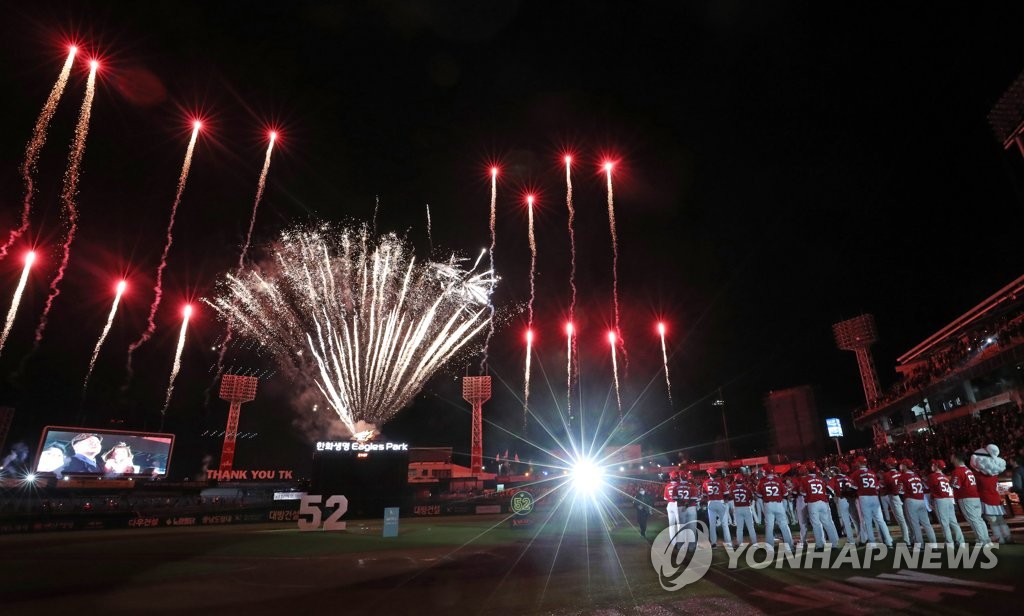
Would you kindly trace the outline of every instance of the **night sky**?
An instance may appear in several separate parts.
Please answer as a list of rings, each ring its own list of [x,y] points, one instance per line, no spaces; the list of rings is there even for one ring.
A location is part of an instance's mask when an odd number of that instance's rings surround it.
[[[1024,256],[1024,163],[1016,152],[1003,152],[985,121],[989,109],[1024,66],[1023,9],[978,5],[940,13],[929,5],[828,10],[813,3],[586,3],[510,2],[375,3],[362,7],[296,2],[31,3],[7,6],[2,25],[0,168],[0,233],[15,225],[24,193],[18,170],[28,136],[72,40],[83,49],[42,151],[31,234],[41,256],[0,363],[0,403],[18,408],[12,438],[35,444],[43,424],[71,424],[83,409],[91,426],[156,429],[184,301],[212,293],[214,282],[236,261],[247,226],[269,126],[281,131],[253,239],[263,243],[291,224],[314,220],[369,222],[379,195],[378,228],[404,234],[421,255],[428,251],[424,204],[431,204],[435,256],[474,254],[488,242],[489,163],[500,165],[497,267],[502,279],[496,299],[509,316],[491,346],[496,398],[486,407],[485,454],[529,451],[520,440],[524,315],[518,311],[528,297],[525,191],[538,193],[538,358],[532,402],[547,417],[564,397],[564,318],[569,298],[563,153],[575,155],[580,343],[586,417],[615,414],[605,331],[611,321],[611,252],[601,161],[615,158],[623,332],[629,357],[622,398],[630,412],[618,443],[645,432],[677,411],[680,417],[642,440],[651,450],[688,448],[693,456],[708,456],[722,428],[711,398],[723,387],[735,452],[764,453],[768,440],[762,398],[768,390],[811,383],[822,415],[845,418],[863,399],[854,356],[834,349],[830,324],[865,311],[875,313],[881,336],[875,355],[883,385],[894,381],[894,358],[1020,274]],[[199,436],[224,426],[226,403],[203,403],[223,325],[202,305],[193,323],[166,428],[178,434],[175,475],[194,473],[204,452],[218,455],[219,440]],[[80,188],[81,227],[42,348],[31,357],[32,335],[59,255],[61,178],[86,76],[86,57],[102,61]],[[306,468],[312,436],[296,426],[288,381],[272,377],[243,411],[240,430],[259,434],[239,443],[236,468]],[[442,374],[384,430],[390,438],[469,451],[469,415],[456,376],[466,373],[465,359]],[[155,269],[193,115],[206,121],[177,221],[155,338],[136,355],[137,377],[123,393],[125,349],[144,327]],[[121,273],[131,284],[82,405],[81,382]],[[21,270],[24,244],[0,264],[0,301],[5,311]],[[668,323],[674,408],[667,403],[655,322]],[[235,351],[234,365],[263,370],[269,362]]]

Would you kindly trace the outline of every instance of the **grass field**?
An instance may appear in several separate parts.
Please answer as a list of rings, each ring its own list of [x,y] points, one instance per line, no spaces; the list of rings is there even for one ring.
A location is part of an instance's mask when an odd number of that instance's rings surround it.
[[[703,579],[674,593],[663,590],[650,560],[649,544],[632,528],[624,526],[610,531],[576,514],[524,529],[510,529],[499,516],[402,519],[399,538],[381,538],[382,523],[350,521],[344,532],[298,532],[292,524],[247,526],[56,533],[0,537],[0,614],[56,614],[84,608],[89,614],[318,614],[350,612],[389,614],[536,614],[818,613],[858,614],[883,612],[942,613],[977,613],[984,610],[1016,611],[1024,548],[1013,544],[998,551],[999,563],[992,570],[897,572],[879,563],[869,570],[802,571],[748,568],[728,569],[725,550],[715,550],[712,567]]]

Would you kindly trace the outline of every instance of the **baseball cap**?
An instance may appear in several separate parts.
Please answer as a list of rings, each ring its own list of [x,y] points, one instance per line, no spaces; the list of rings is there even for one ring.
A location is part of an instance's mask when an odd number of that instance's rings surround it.
[[[909,468],[914,468],[914,461],[908,458],[903,458],[905,459],[900,460],[900,464],[905,466]]]
[[[766,473],[772,474],[775,472],[773,466],[768,464],[766,464],[761,467],[762,471]]]
[[[938,469],[942,469],[946,468],[946,463],[944,460],[938,459],[934,459],[931,461],[931,465],[940,468]]]
[[[839,464],[838,467],[839,472],[844,473],[844,474],[849,472],[849,467],[845,464]]]
[[[867,464],[867,459],[863,456],[857,456],[854,460],[854,464],[860,466],[866,466]]]

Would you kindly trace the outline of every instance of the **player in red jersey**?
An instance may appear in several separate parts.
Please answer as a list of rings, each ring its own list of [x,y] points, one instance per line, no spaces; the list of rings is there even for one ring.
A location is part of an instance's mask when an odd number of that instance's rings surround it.
[[[677,490],[677,502],[681,524],[685,527],[690,527],[697,519],[697,507],[699,499],[699,486],[694,482],[690,471],[683,471],[680,475],[680,479],[679,486]]]
[[[834,467],[829,481],[837,511],[844,529],[844,533],[848,542],[855,542],[857,538],[856,525],[852,521],[850,499],[856,497],[856,492],[851,481],[847,475],[849,469],[845,464],[841,464],[837,467]]]
[[[731,489],[734,507],[737,532],[736,543],[737,547],[744,542],[744,529],[748,530],[750,543],[756,543],[757,541],[752,510],[754,499],[753,492],[748,486],[742,474],[737,473],[734,477],[734,482]]]
[[[785,496],[783,483],[776,478],[774,468],[768,464],[763,467],[765,475],[757,487],[757,496],[764,502],[765,528],[765,536],[766,542],[772,542],[776,524],[782,535],[783,541],[790,551],[794,550],[792,534],[789,527],[783,500]]]
[[[726,513],[725,497],[728,491],[728,485],[717,476],[716,468],[709,468],[708,473],[708,479],[704,482],[702,491],[707,501],[707,507],[709,523],[710,542],[712,547],[717,546],[717,528],[721,527],[724,544],[731,545],[732,541]]]
[[[861,522],[861,527],[859,540],[861,544],[874,541],[875,535],[874,527],[877,527],[887,547],[893,547],[893,541],[882,515],[879,494],[880,483],[876,474],[867,468],[867,459],[860,455],[855,461],[857,467],[850,477],[858,496],[858,506]]]
[[[990,544],[990,539],[986,525],[982,518],[981,503],[977,487],[977,480],[974,474],[965,464],[966,455],[955,453],[949,458],[954,468],[951,478],[951,485],[953,489],[955,498],[959,506],[961,513],[974,531],[976,542],[983,545]]]
[[[923,541],[922,528],[930,544],[935,544],[935,535],[928,515],[927,506],[925,502],[926,485],[913,469],[915,464],[909,459],[903,459],[900,463],[900,474],[898,488],[905,501],[906,511],[909,527],[913,535],[915,545],[921,545]]]
[[[954,492],[949,479],[943,472],[945,464],[944,460],[932,460],[931,465],[931,472],[927,479],[933,505],[945,538],[945,543],[951,545],[954,541],[958,545],[963,545],[965,541],[957,519],[953,496]]]
[[[830,544],[834,546],[838,546],[839,540],[837,530],[834,523],[828,503],[829,495],[829,490],[825,481],[818,476],[815,462],[808,462],[804,464],[807,474],[803,479],[800,488],[814,536],[816,549],[824,547],[824,534],[827,533]]]
[[[669,471],[669,481],[665,486],[663,493],[663,497],[666,502],[666,511],[668,519],[668,527],[670,530],[670,537],[674,540],[679,531],[680,523],[676,498],[677,491],[679,483],[679,472],[675,470]]]
[[[900,470],[897,468],[898,464],[895,458],[889,457],[884,462],[886,469],[879,473],[879,478],[882,484],[880,491],[880,499],[884,516],[888,521],[893,520],[900,526],[902,541],[909,544],[911,540],[904,510],[903,501],[900,489]]]

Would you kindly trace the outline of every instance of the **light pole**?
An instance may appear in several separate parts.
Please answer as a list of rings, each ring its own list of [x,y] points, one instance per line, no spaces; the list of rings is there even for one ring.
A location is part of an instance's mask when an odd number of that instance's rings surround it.
[[[719,387],[716,398],[712,403],[713,406],[720,408],[725,442],[726,447],[727,457],[732,458],[731,447],[726,419],[725,408],[726,403],[723,396],[721,387],[720,389]]]

